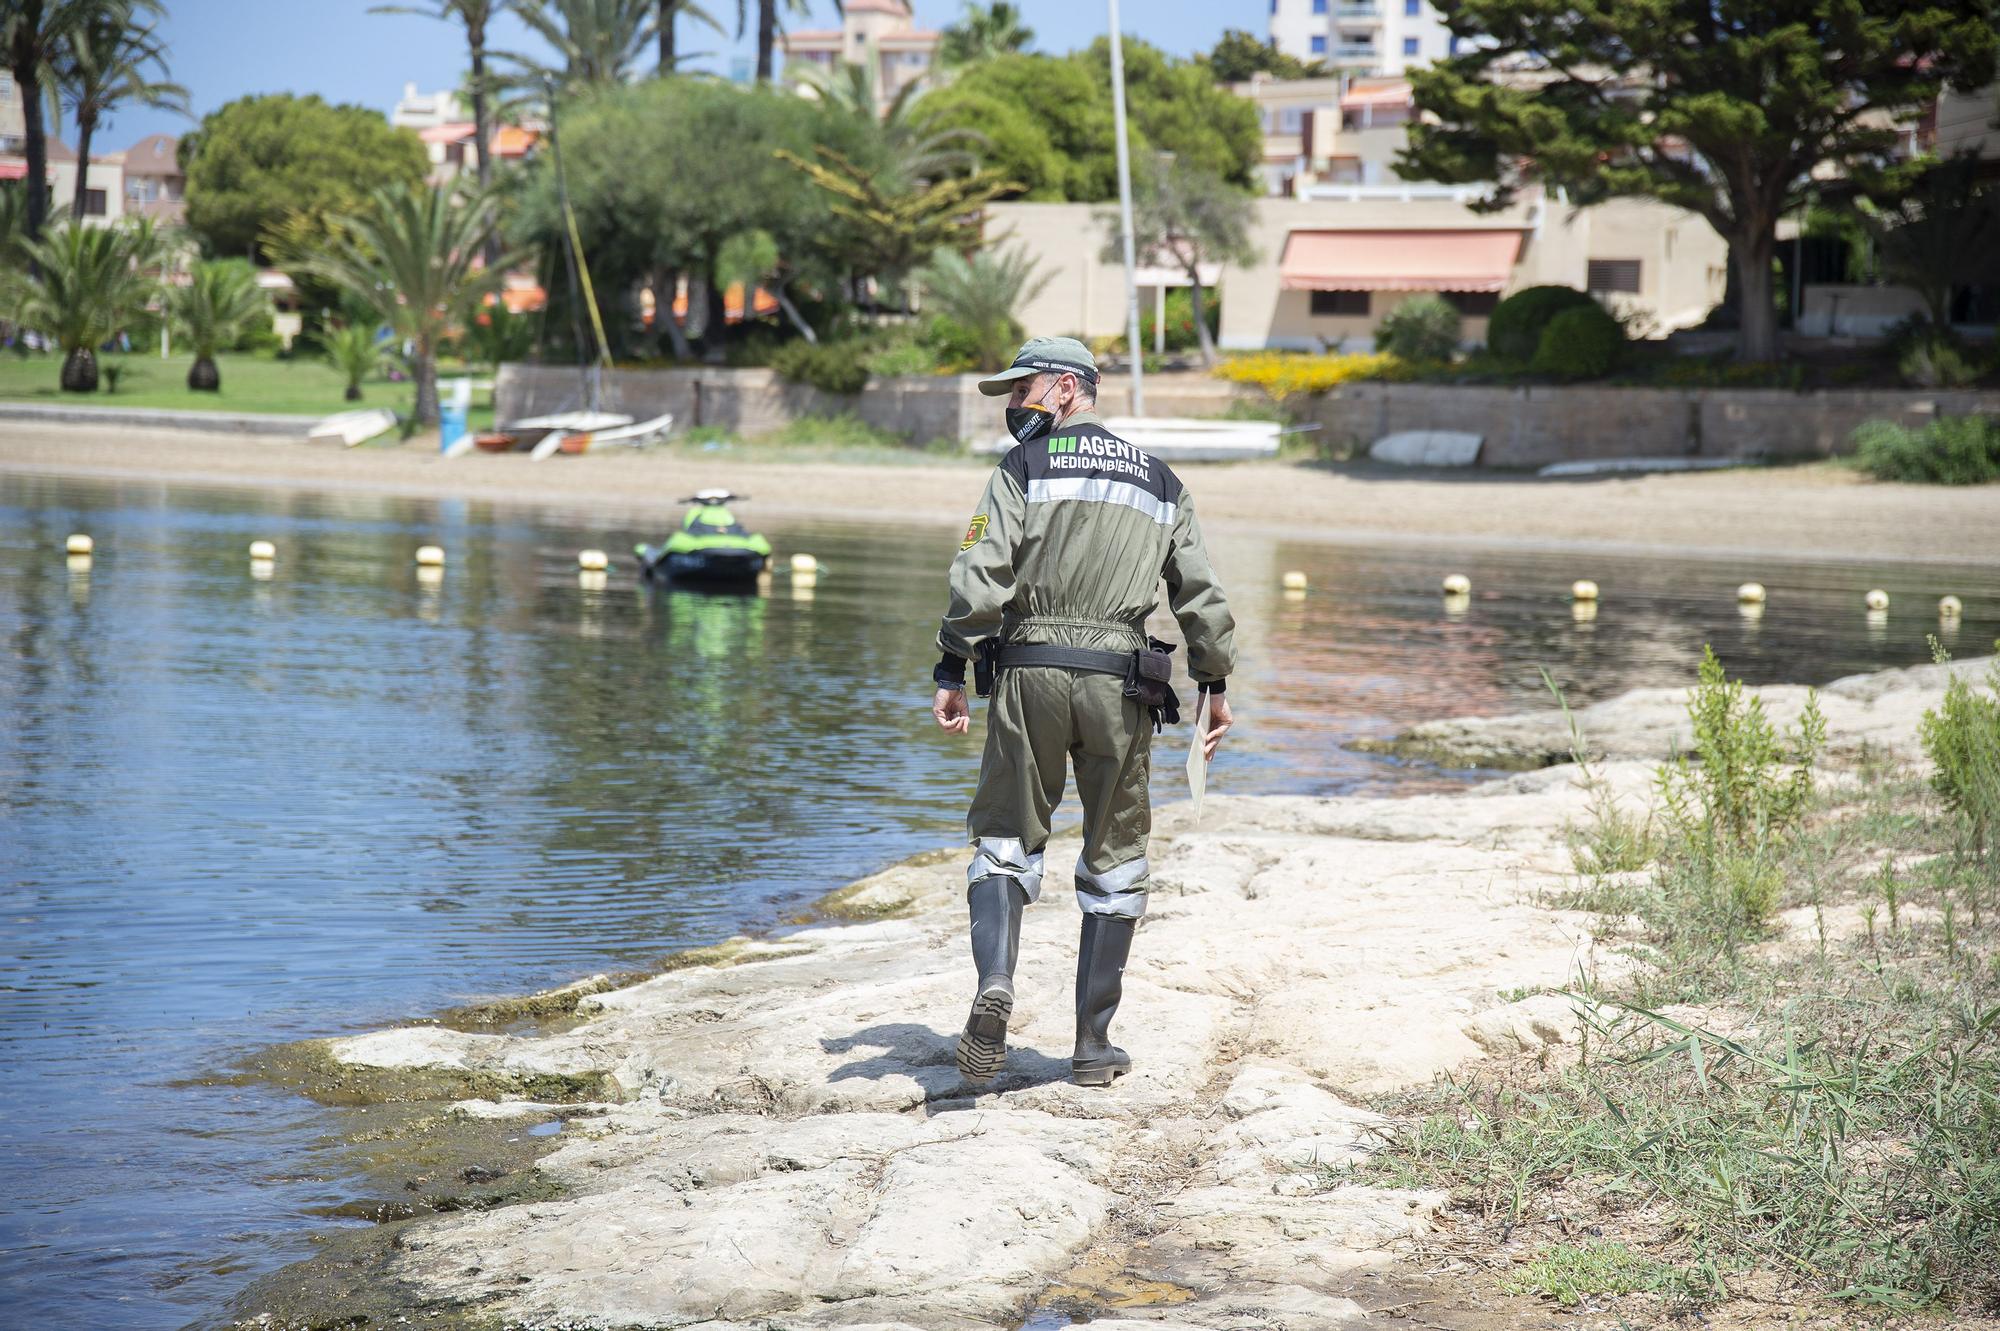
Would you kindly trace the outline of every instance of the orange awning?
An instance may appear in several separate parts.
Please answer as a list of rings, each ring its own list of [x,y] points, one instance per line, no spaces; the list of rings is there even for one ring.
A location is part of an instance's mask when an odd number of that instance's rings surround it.
[[[1499,292],[1507,285],[1521,245],[1519,230],[1444,231],[1299,231],[1290,234],[1280,263],[1282,287],[1289,290],[1353,290]]]

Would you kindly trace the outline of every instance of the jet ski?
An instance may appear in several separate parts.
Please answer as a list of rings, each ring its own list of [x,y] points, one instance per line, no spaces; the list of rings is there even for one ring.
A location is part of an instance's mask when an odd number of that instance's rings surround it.
[[[771,547],[767,539],[742,527],[727,505],[746,498],[721,489],[710,489],[680,501],[692,505],[679,528],[660,548],[642,543],[634,548],[644,579],[651,582],[751,588],[770,563]]]

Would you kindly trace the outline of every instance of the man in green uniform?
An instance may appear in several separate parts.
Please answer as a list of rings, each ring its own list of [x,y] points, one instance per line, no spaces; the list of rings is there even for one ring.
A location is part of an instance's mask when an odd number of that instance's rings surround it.
[[[1135,657],[1149,647],[1145,627],[1162,579],[1187,645],[1189,672],[1207,698],[1209,754],[1232,723],[1224,685],[1234,665],[1233,620],[1208,558],[1189,493],[1166,465],[1110,432],[1095,411],[1098,372],[1089,350],[1072,338],[1030,340],[1009,368],[979,385],[988,396],[1010,395],[1006,423],[1016,443],[993,472],[950,572],[950,607],[941,625],[933,716],[947,733],[968,733],[965,664],[987,651],[996,669],[979,784],[967,822],[975,852],[968,873],[972,947],[979,980],[971,1012],[957,1047],[957,1065],[969,1081],[985,1082],[1003,1065],[1022,910],[1039,896],[1051,816],[1064,791],[1065,758],[1074,764],[1084,815],[1084,848],[1074,872],[1083,921],[1077,974],[1074,1081],[1103,1086],[1130,1069],[1130,1058],[1107,1039],[1134,930],[1147,905],[1148,759],[1156,722]]]

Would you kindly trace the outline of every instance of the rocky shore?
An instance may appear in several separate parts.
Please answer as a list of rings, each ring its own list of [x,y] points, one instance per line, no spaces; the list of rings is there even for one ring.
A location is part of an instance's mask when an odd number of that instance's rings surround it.
[[[1393,799],[1211,799],[1197,827],[1181,805],[1159,819],[1153,906],[1139,934],[1114,1035],[1135,1057],[1135,1073],[1105,1090],[1067,1084],[1077,912],[1063,872],[1077,848],[1057,840],[1043,900],[1026,918],[1013,1046],[1002,1078],[975,1095],[953,1068],[952,1043],[969,994],[960,852],[932,853],[849,887],[823,903],[836,922],[689,955],[668,971],[622,986],[602,978],[462,1019],[292,1047],[273,1058],[284,1079],[329,1099],[425,1105],[429,1122],[512,1134],[551,1124],[553,1146],[501,1193],[384,1228],[383,1241],[266,1281],[245,1300],[241,1325],[417,1324],[616,1328],[1004,1328],[1067,1325],[1046,1309],[1087,1309],[1094,1327],[1575,1326],[1526,1299],[1413,1297],[1407,1254],[1442,1242],[1444,1193],[1359,1185],[1343,1170],[1379,1144],[1367,1098],[1475,1063],[1574,1043],[1580,1019],[1568,999],[1540,991],[1634,963],[1593,939],[1587,916],[1544,907],[1574,874],[1565,832],[1587,806],[1557,713],[1425,726],[1404,742],[1429,759],[1513,757],[1526,771],[1458,793]],[[1918,717],[1941,697],[1946,669],[1927,667],[1844,680],[1821,691],[1834,766],[1862,751],[1916,759]],[[1631,694],[1580,713],[1601,780],[1637,799],[1683,723],[1678,689]],[[1803,688],[1761,691],[1779,721],[1803,705]]]

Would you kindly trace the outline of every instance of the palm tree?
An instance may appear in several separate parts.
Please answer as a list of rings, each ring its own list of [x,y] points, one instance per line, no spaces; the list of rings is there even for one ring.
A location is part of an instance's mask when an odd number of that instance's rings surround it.
[[[194,264],[188,285],[170,290],[167,309],[176,335],[191,344],[195,358],[186,380],[190,391],[218,392],[221,384],[215,353],[237,342],[258,323],[268,327],[272,317],[271,298],[257,285],[255,268],[245,259],[225,259]]]
[[[726,30],[707,7],[693,0],[658,0],[657,30],[659,57],[657,72],[663,76],[672,73],[684,57],[679,54],[677,41],[677,19],[684,17],[703,23],[720,35],[726,35]],[[746,22],[747,0],[735,0],[737,33],[740,38]]]
[[[61,389],[71,392],[95,392],[98,386],[97,348],[117,334],[153,295],[157,284],[142,271],[157,261],[159,246],[152,224],[144,220],[115,227],[88,226],[72,216],[40,237],[20,242],[34,275],[20,282],[13,300],[16,321],[50,335],[66,352],[60,376]]]
[[[137,23],[138,0],[103,0],[79,16],[54,67],[62,100],[76,120],[78,168],[71,211],[77,216],[84,216],[92,139],[102,119],[121,104],[131,103],[189,114],[187,89],[178,84],[151,77],[151,69],[166,74],[165,47],[156,40],[155,29]]]
[[[420,427],[438,422],[436,358],[446,334],[472,314],[485,295],[497,289],[516,256],[505,256],[497,263],[478,267],[479,253],[496,231],[497,201],[485,192],[462,200],[444,187],[398,187],[375,192],[369,210],[342,220],[336,243],[325,253],[308,259],[305,267],[364,300],[411,347],[416,386],[415,421]]]
[[[940,65],[952,67],[974,64],[1003,55],[1025,51],[1033,42],[1034,32],[1023,24],[1019,6],[1002,0],[983,5],[967,0],[961,19],[944,30],[939,50]]]
[[[781,2],[786,13],[804,15],[810,12],[810,0],[759,0],[758,35],[756,78],[759,83],[769,83],[773,76],[773,60],[780,20],[779,9]],[[835,9],[844,13],[844,7],[840,0],[836,0]]]
[[[39,237],[49,219],[50,203],[47,192],[47,131],[44,108],[53,70],[59,68],[73,32],[84,18],[112,0],[0,0],[0,59],[11,74],[21,96],[26,177],[25,230],[30,238]],[[160,12],[159,0],[133,0],[134,6],[156,14]]]
[[[319,339],[322,350],[345,380],[344,400],[360,401],[363,395],[361,385],[368,375],[376,371],[386,359],[378,328],[371,323],[354,321],[323,332]]]
[[[831,70],[808,68],[798,81],[813,92],[828,110],[864,123],[883,148],[890,173],[908,184],[935,179],[947,172],[972,169],[976,164],[973,149],[990,145],[987,137],[971,129],[930,130],[920,100],[925,90],[919,82],[906,83],[878,114],[877,77],[872,66],[861,64],[842,64]]]
[[[931,308],[963,329],[976,349],[976,370],[988,373],[1002,369],[1025,336],[1015,311],[1040,294],[1054,277],[1053,273],[1036,274],[1038,263],[1020,246],[1007,251],[984,250],[968,258],[953,250],[941,251],[922,274],[922,284]]]
[[[520,67],[514,82],[522,86],[538,86],[549,80],[565,87],[618,84],[626,79],[655,30],[657,19],[656,0],[524,0],[516,11],[524,23],[554,50],[561,63],[554,66],[520,54],[506,53],[504,57]]]
[[[493,130],[486,65],[486,31],[488,24],[512,4],[514,0],[429,0],[428,4],[377,4],[370,9],[370,13],[416,15],[446,22],[457,22],[465,28],[470,60],[471,98],[475,125],[477,178],[483,190],[491,185],[491,138]]]

